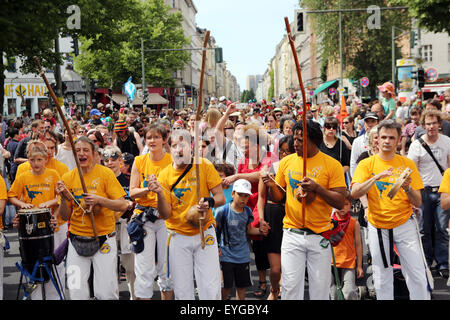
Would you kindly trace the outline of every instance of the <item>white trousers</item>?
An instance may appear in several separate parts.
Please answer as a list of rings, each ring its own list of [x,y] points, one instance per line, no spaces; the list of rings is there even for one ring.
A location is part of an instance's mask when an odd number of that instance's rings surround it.
[[[176,233],[171,237],[169,248],[169,254],[168,273],[173,282],[175,299],[180,300],[195,300],[194,287],[194,274],[198,292],[198,296],[200,300],[221,300],[221,275],[216,234],[213,226],[204,231],[206,242],[205,249],[201,248],[201,235],[187,236]]]
[[[54,278],[61,292],[62,297],[64,297],[65,289],[65,265],[64,261],[57,266],[48,266],[52,268],[56,267],[57,275],[60,279]],[[51,280],[50,280],[44,284],[45,298],[47,300],[60,300],[61,298],[55,286]],[[59,246],[67,237],[68,223],[59,226],[58,231],[54,232],[54,249],[56,250]],[[38,284],[36,289],[32,292],[30,296],[31,300],[43,300],[42,289],[42,284]]]
[[[422,256],[418,234],[414,221],[410,218],[407,222],[393,229],[393,241],[396,246],[400,260],[402,273],[405,278],[411,300],[430,300],[430,294],[427,288],[427,283],[426,272]],[[380,300],[394,300],[394,288],[393,269],[390,264],[389,249],[389,238],[387,229],[382,229],[382,236],[384,249],[386,256],[388,268],[385,268],[383,262],[381,254],[377,230],[374,226],[368,223],[368,235],[369,247],[372,255],[373,271],[373,276],[377,299]]]
[[[164,219],[158,219],[153,223],[149,221],[145,222],[144,227],[146,234],[144,241],[144,249],[141,253],[135,254],[135,270],[136,278],[134,287],[135,291],[135,296],[138,298],[152,298],[153,294],[153,288],[154,280],[158,274],[158,285],[161,291],[165,291],[172,290],[172,286],[168,277],[164,270],[165,255],[168,235]],[[157,245],[157,264],[155,260],[155,249]]]
[[[71,300],[89,300],[90,296],[88,283],[88,279],[90,275],[90,268],[92,262],[94,271],[94,294],[97,299],[102,300],[118,300],[119,296],[117,272],[117,249],[116,236],[108,237],[100,250],[90,257],[79,256],[69,240],[66,269],[67,277],[67,284]]]
[[[3,277],[4,273],[3,271],[4,263],[4,251],[3,247],[0,247],[0,300],[3,300]]]
[[[128,288],[130,295],[131,301],[136,299],[134,286],[136,277],[135,272],[135,258],[134,254],[131,249],[131,245],[127,229],[128,224],[126,219],[119,218],[119,222],[116,226],[116,238],[119,242],[120,248],[120,264],[125,268]]]
[[[330,265],[332,258],[330,244],[326,239],[319,235],[300,235],[284,229],[281,249],[282,283],[282,300],[304,300],[305,266],[308,272],[309,296],[311,300],[330,300],[330,294],[331,278]]]

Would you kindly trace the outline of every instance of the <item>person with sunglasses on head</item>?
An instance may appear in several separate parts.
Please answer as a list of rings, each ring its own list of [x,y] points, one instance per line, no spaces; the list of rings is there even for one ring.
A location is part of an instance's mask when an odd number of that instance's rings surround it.
[[[123,164],[122,153],[118,147],[112,146],[107,146],[102,152],[102,159],[105,166],[112,170],[114,174],[126,193],[125,200],[128,200],[128,210],[123,213],[121,212],[117,213],[115,217],[116,219],[116,236],[118,241],[118,245],[120,245],[120,265],[124,267],[125,271],[131,299],[135,301],[134,288],[135,277],[134,266],[134,255],[131,249],[131,245],[127,230],[127,225],[133,212],[134,205],[129,195],[130,178],[121,172],[121,165]]]
[[[340,162],[344,169],[344,173],[348,171],[350,166],[350,152],[345,143],[343,142],[342,137],[338,139],[338,132],[339,124],[337,119],[333,117],[327,117],[324,123],[323,140],[319,148],[322,152],[332,157]]]
[[[137,247],[134,248],[135,252],[135,272],[136,276],[135,287],[135,295],[138,300],[150,300],[153,296],[153,288],[154,280],[158,275],[158,283],[161,293],[162,300],[169,300],[173,299],[173,291],[172,286],[167,274],[163,269],[165,258],[167,235],[167,230],[163,217],[158,210],[158,198],[155,192],[150,192],[149,184],[150,178],[157,178],[162,169],[172,164],[172,157],[170,153],[165,152],[164,145],[167,141],[168,137],[168,133],[164,126],[158,123],[155,123],[146,128],[144,136],[146,144],[150,152],[136,157],[131,171],[130,188],[130,197],[136,201],[136,206],[134,210],[133,219],[140,219],[144,222],[143,227],[147,235],[144,239],[144,245],[142,251],[136,252]],[[155,249],[157,252],[157,263],[155,263]]]

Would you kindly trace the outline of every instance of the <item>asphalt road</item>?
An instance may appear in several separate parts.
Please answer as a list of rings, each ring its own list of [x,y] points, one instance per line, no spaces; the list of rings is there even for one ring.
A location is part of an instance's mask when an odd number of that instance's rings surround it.
[[[20,279],[20,273],[16,267],[16,262],[20,262],[19,245],[17,233],[17,230],[6,230],[5,234],[9,241],[10,245],[10,249],[4,254],[4,300],[16,300],[17,297]],[[432,299],[437,300],[450,300],[450,288],[446,284],[447,280],[436,274],[434,275],[435,287],[432,295]],[[252,259],[251,268],[251,277],[253,282],[253,286],[248,288],[246,296],[247,300],[265,300],[267,295],[263,298],[258,298],[253,295],[253,291],[257,288],[258,282],[258,274],[253,260]],[[370,300],[375,298],[369,294],[371,286],[370,285],[370,269],[369,272],[365,269],[366,273],[365,278],[357,281],[357,285],[362,287],[364,289],[362,300]],[[123,280],[119,284],[119,300],[130,300],[127,282]],[[153,299],[158,300],[160,299],[160,294],[155,282],[155,290]],[[305,299],[308,299],[308,292],[307,283],[306,281],[305,294]],[[19,300],[23,299],[23,290],[19,290]],[[364,264],[365,268],[368,265],[365,262]],[[231,296],[234,298],[234,293],[232,292]],[[267,290],[268,295],[269,290]]]

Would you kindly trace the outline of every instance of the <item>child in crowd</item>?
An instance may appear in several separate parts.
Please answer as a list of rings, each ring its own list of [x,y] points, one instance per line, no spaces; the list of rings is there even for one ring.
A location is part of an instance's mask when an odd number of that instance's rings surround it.
[[[56,184],[60,179],[58,172],[53,169],[46,168],[46,164],[48,159],[48,151],[46,146],[43,142],[36,140],[31,140],[28,144],[26,151],[31,170],[24,172],[17,176],[8,193],[8,201],[19,209],[44,208],[49,208],[55,210],[58,204],[57,201]],[[52,282],[48,281],[45,285],[46,300],[59,300],[60,297]],[[38,284],[38,286],[31,294],[31,300],[42,300],[42,284]],[[54,210],[51,216],[50,224],[56,227],[57,221]],[[17,214],[13,221],[13,225],[16,229],[19,225],[19,218]]]
[[[232,195],[233,201],[216,209],[217,234],[220,260],[223,277],[222,299],[227,300],[234,282],[236,287],[237,297],[238,300],[245,300],[246,287],[251,286],[250,271],[250,248],[247,239],[247,235],[258,235],[262,234],[259,229],[251,227],[251,223],[253,219],[252,211],[247,205],[251,193],[252,195],[250,182],[244,179],[240,179],[233,183]]]
[[[224,163],[216,163],[214,165],[217,171],[222,179],[223,180],[227,177],[232,175],[235,174],[235,169],[233,165]],[[225,202],[224,206],[227,205],[233,200],[232,195],[233,184],[229,185],[229,186],[223,183],[222,182],[222,186],[225,197]],[[219,208],[213,208],[213,214],[215,218],[216,210]]]
[[[356,219],[350,216],[350,211],[352,200],[350,193],[347,190],[346,194],[344,207],[340,210],[335,209],[332,215],[332,219],[336,220],[343,228],[345,234],[339,244],[333,248],[335,255],[336,263],[343,294],[345,300],[358,300],[358,293],[355,278],[355,266],[356,268],[356,278],[362,278],[364,274],[362,266],[363,264],[363,256],[362,243],[360,231],[360,224]],[[332,280],[331,291],[331,299],[336,301],[336,283],[333,275]]]

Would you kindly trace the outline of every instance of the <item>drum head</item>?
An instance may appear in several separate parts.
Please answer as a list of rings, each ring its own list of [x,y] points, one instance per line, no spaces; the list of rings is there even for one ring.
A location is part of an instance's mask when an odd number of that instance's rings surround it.
[[[29,209],[22,209],[18,211],[18,214],[21,215],[38,214],[47,213],[51,213],[51,210],[48,208],[33,208]]]

